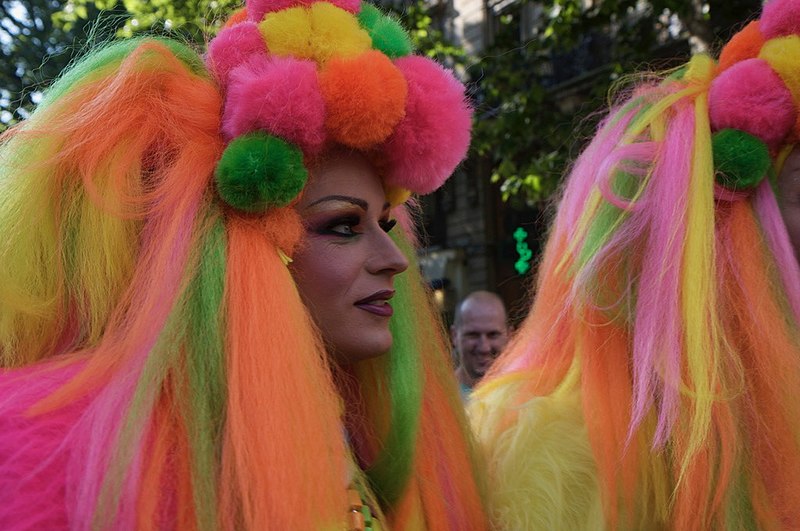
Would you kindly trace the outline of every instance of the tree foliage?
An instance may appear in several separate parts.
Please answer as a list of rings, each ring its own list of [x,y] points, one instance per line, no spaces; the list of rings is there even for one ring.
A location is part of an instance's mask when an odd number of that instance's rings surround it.
[[[384,6],[395,15],[408,30],[417,53],[420,53],[454,67],[462,66],[467,59],[463,47],[448,40],[441,30],[436,28],[426,0],[411,0],[403,3]]]
[[[17,121],[26,117],[38,101],[42,90],[74,59],[82,54],[86,48],[117,37],[122,37],[141,32],[172,35],[184,41],[202,44],[208,34],[213,33],[228,14],[242,3],[238,0],[0,0],[0,51],[5,68],[0,69],[0,131]]]
[[[79,19],[72,14],[78,14],[80,10],[93,9],[107,10],[112,9],[121,9],[126,15],[124,25],[118,30],[118,35],[123,37],[143,32],[172,35],[186,41],[202,44],[208,36],[214,34],[231,12],[243,4],[242,0],[68,0],[68,9],[63,11],[62,16],[66,24]]]
[[[70,47],[74,40],[73,34],[53,25],[52,14],[61,8],[59,0],[1,0],[0,5],[0,59],[4,66],[0,71],[0,130],[17,121],[26,117],[38,99],[38,89],[48,80],[55,76],[68,62],[71,56]]]
[[[558,187],[566,167],[596,126],[598,114],[591,111],[604,107],[606,96],[622,74],[644,69],[660,71],[685,61],[691,51],[701,51],[716,47],[747,19],[759,11],[761,0],[545,0],[534,3],[516,2],[495,15],[494,42],[467,71],[478,88],[477,118],[473,146],[478,155],[488,157],[492,165],[492,180],[500,183],[504,199],[530,203],[546,198]]]

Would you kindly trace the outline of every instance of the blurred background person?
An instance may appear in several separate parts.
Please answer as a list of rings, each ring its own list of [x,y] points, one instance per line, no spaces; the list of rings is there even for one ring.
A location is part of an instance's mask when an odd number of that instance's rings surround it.
[[[509,336],[507,313],[503,301],[497,294],[487,291],[475,291],[466,296],[457,307],[453,324],[451,328],[451,336],[455,357],[458,364],[456,375],[460,385],[462,396],[466,398],[477,383],[481,380],[507,343]]]

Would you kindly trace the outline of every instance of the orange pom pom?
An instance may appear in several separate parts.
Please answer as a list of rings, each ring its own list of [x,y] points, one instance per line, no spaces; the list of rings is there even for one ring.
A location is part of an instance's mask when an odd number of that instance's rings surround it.
[[[752,21],[732,37],[728,44],[724,47],[720,55],[719,61],[718,72],[725,70],[734,64],[740,61],[757,57],[762,47],[765,42],[765,38],[761,32],[758,21]]]
[[[246,21],[248,16],[247,8],[240,8],[234,12],[224,24],[223,29],[225,29],[240,23]]]
[[[326,125],[330,138],[344,145],[358,149],[368,149],[382,142],[390,136],[396,126],[404,116],[408,87],[403,75],[386,56],[377,51],[370,51],[351,58],[333,58],[320,73],[319,80],[326,106]]]

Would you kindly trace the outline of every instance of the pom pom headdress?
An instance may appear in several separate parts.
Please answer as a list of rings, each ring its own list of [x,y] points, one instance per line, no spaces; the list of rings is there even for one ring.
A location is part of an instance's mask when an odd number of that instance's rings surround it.
[[[761,19],[750,23],[734,36],[721,52],[717,69],[709,91],[709,113],[713,134],[714,163],[718,182],[724,189],[738,192],[754,190],[767,174],[772,160],[777,159],[784,150],[800,138],[800,68],[800,26],[797,15],[800,11],[800,3],[794,0],[773,0],[765,6]],[[718,198],[733,196],[718,192]]]
[[[229,145],[216,177],[220,196],[232,207],[249,212],[263,211],[272,206],[281,206],[294,199],[287,189],[299,193],[306,178],[306,166],[285,162],[317,155],[328,146],[337,145],[358,150],[376,158],[391,202],[400,203],[411,193],[427,194],[441,186],[465,155],[468,147],[471,116],[462,85],[452,74],[430,59],[413,55],[410,39],[397,21],[370,5],[351,0],[308,2],[301,0],[250,0],[243,12],[210,43],[207,61],[226,94],[222,128]],[[241,146],[251,146],[254,155],[249,155]]]

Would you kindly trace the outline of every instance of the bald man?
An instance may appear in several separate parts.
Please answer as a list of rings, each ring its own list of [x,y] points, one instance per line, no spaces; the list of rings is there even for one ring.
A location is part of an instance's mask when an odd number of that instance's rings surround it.
[[[463,396],[467,396],[473,387],[484,375],[505,346],[508,340],[509,334],[506,309],[502,300],[497,294],[486,291],[477,291],[468,295],[456,309],[455,320],[451,330],[451,337],[459,365],[456,374]]]

